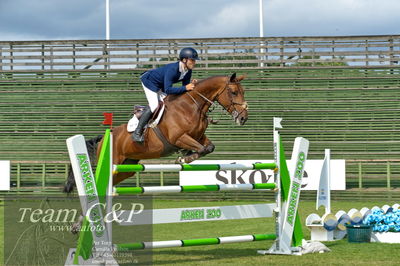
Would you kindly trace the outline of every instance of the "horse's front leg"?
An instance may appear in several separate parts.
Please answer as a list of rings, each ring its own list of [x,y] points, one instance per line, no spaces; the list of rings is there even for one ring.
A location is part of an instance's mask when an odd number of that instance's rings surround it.
[[[175,145],[183,149],[190,151],[186,156],[177,158],[177,163],[189,163],[203,156],[212,152],[214,152],[213,151],[215,147],[209,139],[204,135],[200,140],[201,141],[197,141],[185,133],[186,134],[182,135],[177,141]]]

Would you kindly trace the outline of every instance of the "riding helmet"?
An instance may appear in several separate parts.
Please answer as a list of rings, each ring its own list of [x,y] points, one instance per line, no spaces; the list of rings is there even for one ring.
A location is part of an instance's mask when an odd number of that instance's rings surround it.
[[[187,47],[182,49],[179,54],[179,59],[181,60],[185,59],[183,58],[190,59],[199,60],[198,54],[196,50],[190,47]]]

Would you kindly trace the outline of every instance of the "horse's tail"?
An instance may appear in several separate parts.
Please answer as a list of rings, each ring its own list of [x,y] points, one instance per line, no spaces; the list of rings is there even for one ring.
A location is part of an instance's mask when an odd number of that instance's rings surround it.
[[[96,163],[97,144],[102,140],[103,136],[104,135],[98,135],[98,136],[88,140],[86,140],[86,144],[91,164],[93,168]],[[68,171],[68,175],[66,183],[63,190],[64,193],[71,193],[73,190],[76,184],[75,183],[75,179],[71,164],[69,166]]]

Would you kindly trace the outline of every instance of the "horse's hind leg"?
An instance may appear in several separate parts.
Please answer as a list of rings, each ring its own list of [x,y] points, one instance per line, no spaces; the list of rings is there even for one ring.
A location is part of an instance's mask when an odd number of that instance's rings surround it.
[[[130,177],[133,177],[135,174],[135,172],[124,172],[122,173],[118,173],[113,175],[113,185],[117,185],[118,184],[124,180]]]

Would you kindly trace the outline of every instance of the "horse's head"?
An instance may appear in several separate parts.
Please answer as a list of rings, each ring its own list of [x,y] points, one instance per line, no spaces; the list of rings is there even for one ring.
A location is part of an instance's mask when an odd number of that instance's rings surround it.
[[[230,78],[228,77],[224,88],[222,88],[216,98],[217,101],[230,113],[237,124],[242,125],[247,121],[248,117],[248,106],[245,100],[244,95],[244,90],[240,83],[244,78],[244,76],[237,77],[235,72]]]

